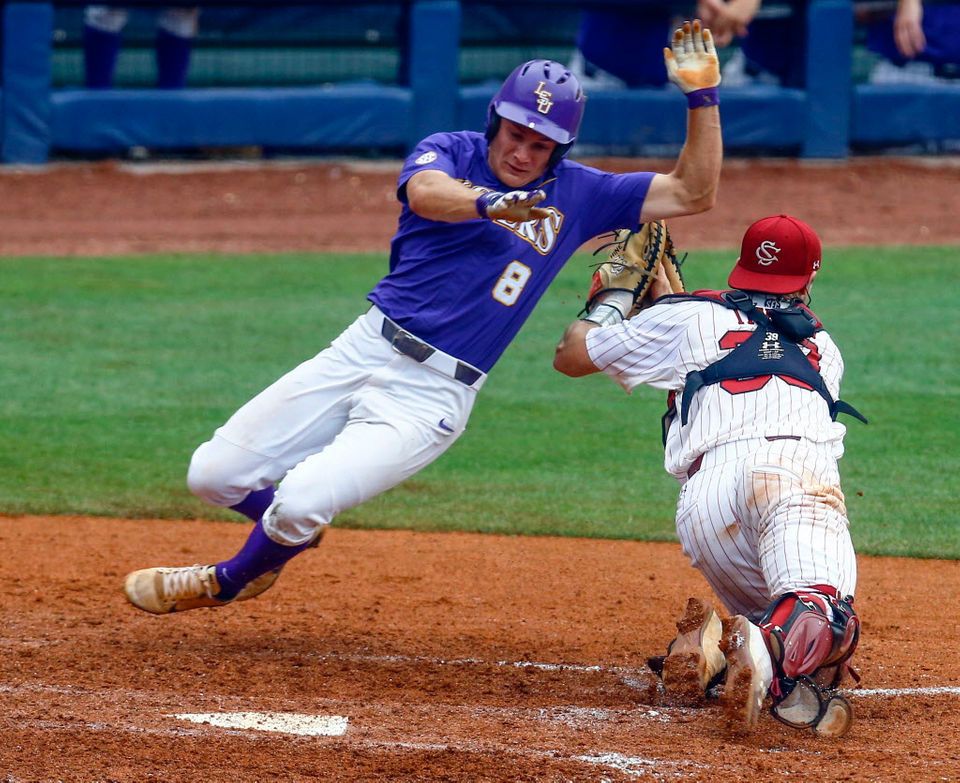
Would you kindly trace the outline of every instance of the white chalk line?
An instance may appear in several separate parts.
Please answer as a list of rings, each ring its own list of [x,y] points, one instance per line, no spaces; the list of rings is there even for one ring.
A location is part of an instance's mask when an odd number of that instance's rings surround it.
[[[640,669],[628,667],[525,661],[485,661],[481,659],[469,658],[445,659],[420,656],[386,655],[334,655],[320,654],[313,656],[320,660],[327,660],[403,664],[425,664],[433,666],[461,665],[503,667],[525,669],[532,668],[547,671],[601,673],[619,676],[624,683],[631,687],[638,688],[644,687],[643,679],[648,679],[653,675],[646,667]],[[887,697],[953,695],[960,696],[960,686],[925,686],[912,688],[842,689],[845,695],[860,697]]]
[[[321,654],[307,656],[320,660],[334,660],[340,662],[411,664],[434,666],[485,666],[579,673],[598,673],[618,676],[624,684],[637,689],[645,687],[643,680],[648,680],[653,675],[649,670],[626,667],[527,661],[487,661],[475,658],[462,658],[446,659],[423,656],[340,654]],[[844,694],[858,698],[920,696],[960,696],[960,686],[921,686],[908,688],[844,689]],[[69,693],[74,689],[69,686],[53,686],[39,685],[38,688],[52,692]],[[0,685],[0,693],[32,688],[31,683],[13,686]]]
[[[960,695],[960,687],[954,686],[932,686],[928,687],[903,688],[881,689],[857,689],[844,691],[845,695],[856,697],[862,697],[917,696]]]
[[[598,673],[618,676],[624,684],[637,689],[645,687],[644,681],[653,676],[649,670],[617,666],[604,666],[593,664],[552,663],[529,661],[487,661],[475,658],[460,658],[448,659],[423,656],[340,654],[321,654],[307,656],[321,661],[332,660],[343,662],[409,664],[436,666],[485,666],[578,673]],[[921,686],[907,688],[843,689],[844,694],[858,698],[920,696],[960,696],[960,686]],[[38,688],[52,692],[69,693],[75,689],[68,686],[53,686],[39,685]],[[0,693],[32,688],[31,683],[16,686],[0,685]]]

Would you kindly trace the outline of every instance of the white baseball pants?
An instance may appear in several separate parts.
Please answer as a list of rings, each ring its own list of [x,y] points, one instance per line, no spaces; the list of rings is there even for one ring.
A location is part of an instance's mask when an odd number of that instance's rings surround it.
[[[451,446],[464,430],[482,380],[471,388],[441,372],[456,361],[439,351],[424,365],[396,351],[380,333],[383,315],[375,306],[344,331],[330,347],[295,368],[244,405],[194,453],[186,478],[192,492],[213,505],[232,506],[251,492],[280,481],[274,502],[264,516],[264,531],[276,542],[295,546],[309,540],[338,513],[386,491],[431,463]]]

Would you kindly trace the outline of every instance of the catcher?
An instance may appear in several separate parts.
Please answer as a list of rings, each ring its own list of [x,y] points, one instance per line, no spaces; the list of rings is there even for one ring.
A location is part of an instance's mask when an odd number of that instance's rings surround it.
[[[733,290],[683,293],[673,246],[663,223],[647,223],[639,233],[621,232],[609,260],[595,272],[584,317],[568,326],[557,348],[553,366],[571,377],[603,371],[628,391],[643,383],[668,391],[668,409],[663,422],[666,469],[682,483],[675,521],[683,550],[732,616],[722,619],[706,599],[690,598],[667,655],[650,660],[667,693],[681,699],[701,699],[708,689],[723,682],[722,702],[732,729],[752,729],[767,699],[774,717],[795,728],[812,728],[822,736],[841,736],[852,724],[852,708],[838,690],[858,642],[860,623],[852,605],[858,572],[837,468],[846,428],[835,420],[840,412],[864,418],[837,397],[844,365],[836,344],[807,306],[822,259],[819,238],[804,222],[780,214],[753,223],[743,237],[740,256],[727,281]]]

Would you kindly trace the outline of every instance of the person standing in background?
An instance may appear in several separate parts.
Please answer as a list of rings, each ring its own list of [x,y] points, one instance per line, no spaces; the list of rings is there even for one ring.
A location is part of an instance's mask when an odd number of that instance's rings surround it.
[[[101,5],[90,5],[84,9],[83,42],[86,87],[93,89],[107,89],[113,86],[115,69],[122,43],[122,33],[129,20],[129,12],[127,8]],[[160,11],[157,20],[155,51],[157,76],[156,87],[164,89],[176,89],[186,86],[193,40],[197,35],[199,7],[167,7]]]

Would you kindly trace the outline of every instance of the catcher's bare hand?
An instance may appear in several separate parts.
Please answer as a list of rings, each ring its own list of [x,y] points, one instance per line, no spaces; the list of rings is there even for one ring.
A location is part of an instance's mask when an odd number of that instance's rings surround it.
[[[479,216],[496,220],[525,221],[548,218],[550,214],[549,210],[535,206],[547,197],[543,190],[524,191],[518,190],[505,193],[499,192],[487,192],[476,199],[476,206]]]
[[[651,303],[662,297],[679,292],[674,290],[672,282],[665,271],[662,261],[658,261],[652,276],[653,280],[647,292],[647,297]]]
[[[692,22],[684,22],[683,26],[675,30],[671,48],[664,48],[664,58],[669,79],[673,82],[685,93],[717,86],[721,80],[718,55],[710,31],[701,26],[700,19]]]

